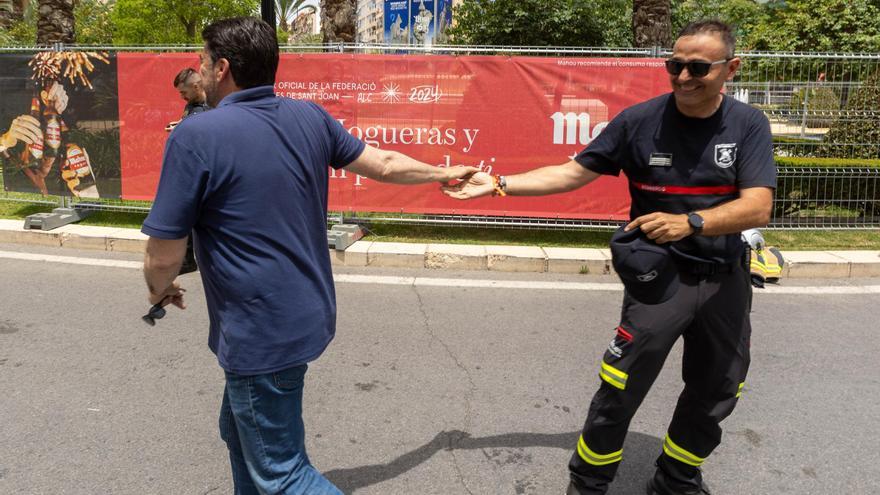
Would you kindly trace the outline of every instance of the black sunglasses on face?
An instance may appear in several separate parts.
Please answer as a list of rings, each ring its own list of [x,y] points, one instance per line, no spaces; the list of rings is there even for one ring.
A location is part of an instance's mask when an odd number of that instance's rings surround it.
[[[686,67],[691,77],[700,78],[704,77],[708,74],[712,67],[712,66],[729,62],[731,59],[726,59],[712,62],[698,61],[687,61],[687,62],[674,59],[669,59],[665,61],[666,71],[671,75],[678,76]]]
[[[155,326],[157,320],[162,319],[166,315],[166,311],[163,306],[164,301],[165,303],[165,297],[160,302],[152,306],[149,310],[147,314],[142,317],[142,320],[151,326]]]

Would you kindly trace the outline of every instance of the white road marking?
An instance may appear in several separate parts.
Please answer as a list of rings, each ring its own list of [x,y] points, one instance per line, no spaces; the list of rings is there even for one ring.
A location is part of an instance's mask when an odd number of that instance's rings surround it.
[[[512,289],[550,290],[609,291],[623,291],[623,286],[619,283],[589,283],[526,281],[504,280],[431,278],[427,277],[401,277],[343,274],[338,274],[333,277],[338,283],[389,285],[407,285],[425,287],[486,288]],[[880,285],[854,286],[784,286],[769,285],[764,289],[755,289],[754,294],[837,295],[860,294],[880,294]]]
[[[31,253],[0,251],[0,258],[42,262],[60,263],[69,264],[106,267],[121,268],[142,269],[144,263],[134,261],[114,260],[91,258],[85,258]]]
[[[621,283],[591,283],[512,280],[466,279],[423,277],[408,277],[348,274],[337,274],[333,277],[337,283],[348,284],[398,285],[425,287],[476,288],[501,289],[604,291],[618,292],[624,290]],[[142,263],[137,261],[114,260],[4,251],[0,251],[0,259],[11,259],[27,261],[57,263],[114,268],[142,269]],[[769,285],[764,289],[755,289],[754,293],[759,296],[763,294],[818,295],[839,295],[880,294],[880,285],[848,286],[803,286]]]

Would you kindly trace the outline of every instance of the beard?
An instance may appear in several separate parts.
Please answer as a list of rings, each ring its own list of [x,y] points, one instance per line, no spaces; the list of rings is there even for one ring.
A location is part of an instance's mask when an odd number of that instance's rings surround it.
[[[202,83],[205,96],[207,104],[214,109],[216,107],[220,100],[216,81],[203,79]]]

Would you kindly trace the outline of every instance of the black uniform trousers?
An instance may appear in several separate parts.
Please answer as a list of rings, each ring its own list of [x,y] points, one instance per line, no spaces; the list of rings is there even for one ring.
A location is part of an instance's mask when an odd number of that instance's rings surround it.
[[[684,339],[682,375],[685,386],[680,396],[657,462],[658,470],[669,487],[679,492],[701,486],[701,474],[699,467],[720,442],[722,433],[719,423],[732,412],[741,393],[749,365],[751,287],[749,273],[743,264],[727,265],[724,273],[698,274],[693,266],[680,266],[680,288],[672,298],[660,304],[645,305],[624,294],[621,322],[600,366],[601,386],[593,398],[583,431],[569,465],[573,489],[582,494],[605,494],[623,457],[624,440],[631,420],[660,371],[671,349],[680,336]]]

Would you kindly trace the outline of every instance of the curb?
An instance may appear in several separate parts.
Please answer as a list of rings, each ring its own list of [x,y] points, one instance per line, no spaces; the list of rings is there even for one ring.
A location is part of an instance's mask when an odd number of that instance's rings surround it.
[[[343,251],[330,250],[332,265],[338,266],[397,268],[412,268],[432,270],[485,270],[502,272],[592,274],[605,275],[613,273],[609,249],[520,246],[397,243],[359,240]],[[143,253],[148,237],[138,230],[107,227],[68,225],[51,231],[29,230],[24,229],[22,220],[0,220],[0,243],[7,243],[137,253]],[[785,260],[782,278],[857,278],[880,277],[880,251],[836,251],[788,251],[783,253]]]

